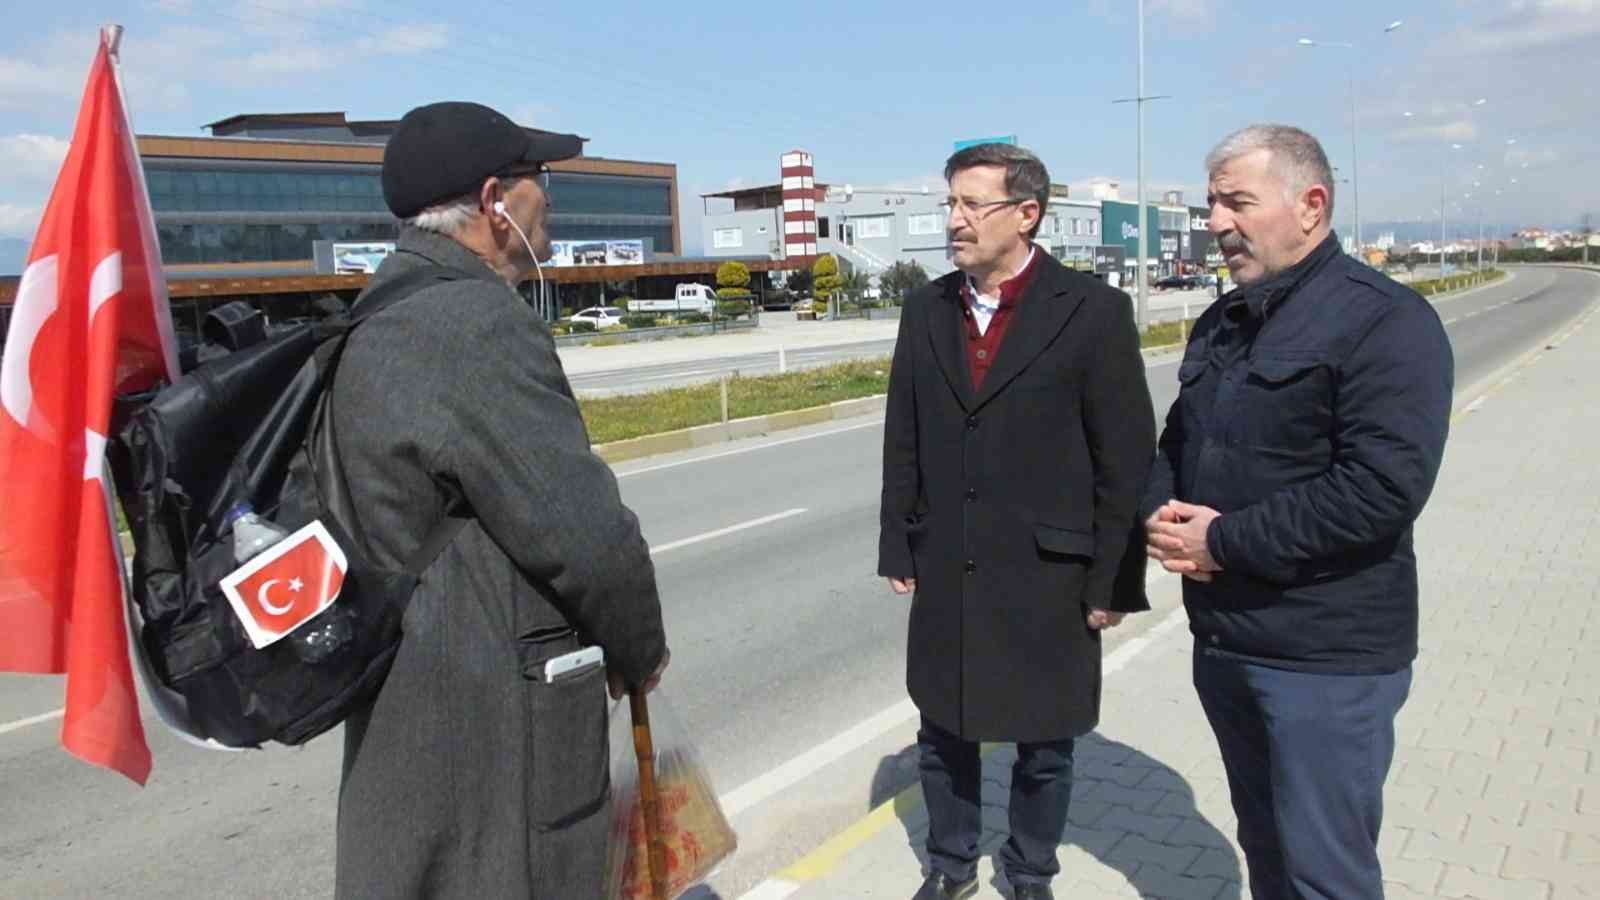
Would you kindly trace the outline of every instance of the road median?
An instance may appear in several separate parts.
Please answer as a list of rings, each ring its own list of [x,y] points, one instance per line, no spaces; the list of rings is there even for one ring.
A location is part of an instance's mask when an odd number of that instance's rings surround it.
[[[773,375],[729,377],[721,381],[640,393],[578,399],[595,451],[611,463],[669,453],[882,411],[891,359],[886,356]],[[1154,323],[1141,335],[1142,351],[1149,356],[1181,349],[1194,320]],[[1452,280],[1451,290],[1428,296],[1432,303],[1493,283],[1504,274],[1497,271],[1480,280],[1467,276]]]

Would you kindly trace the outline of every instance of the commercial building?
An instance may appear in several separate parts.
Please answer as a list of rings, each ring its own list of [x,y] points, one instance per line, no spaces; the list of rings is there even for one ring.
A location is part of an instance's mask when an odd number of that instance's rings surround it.
[[[813,156],[799,149],[781,155],[782,182],[703,195],[703,246],[708,257],[767,260],[774,266],[795,269],[809,265],[817,254],[832,254],[848,268],[875,276],[897,263],[915,262],[934,278],[953,270],[946,251],[946,215],[941,205],[946,192],[942,181],[905,187],[815,181]],[[1054,185],[1035,243],[1069,266],[1104,276],[1121,272],[1120,256],[1107,250],[1101,199],[1070,197],[1067,185]],[[804,174],[796,176],[794,162],[804,161]]]
[[[341,112],[323,113],[239,115],[208,124],[211,138],[140,136],[138,140],[168,275],[180,277],[196,269],[225,275],[253,271],[280,274],[316,272],[319,244],[393,240],[399,225],[384,205],[380,180],[383,147],[398,121],[350,121]],[[675,165],[583,156],[553,164],[550,188],[556,206],[550,222],[554,241],[642,240],[646,259],[681,253]],[[325,257],[322,270],[327,273],[332,257]]]

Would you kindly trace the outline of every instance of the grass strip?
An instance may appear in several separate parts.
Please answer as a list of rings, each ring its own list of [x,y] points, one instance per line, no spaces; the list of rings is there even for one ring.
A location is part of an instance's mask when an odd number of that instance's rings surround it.
[[[780,374],[753,376],[735,376],[728,380],[730,420],[825,405],[834,402],[887,393],[889,357],[848,362]],[[579,399],[579,404],[593,443],[598,444],[721,422],[720,384],[711,383],[633,394]]]
[[[736,419],[808,408],[887,393],[889,357],[880,357],[774,375],[738,376],[729,379],[729,419]],[[579,403],[593,443],[604,443],[721,422],[720,385],[712,383],[606,397],[580,398]],[[1181,345],[1188,332],[1180,320],[1152,324],[1141,334],[1141,346],[1147,348]],[[1425,294],[1461,288],[1498,279],[1504,272],[1488,269],[1480,278],[1472,274],[1455,276],[1435,282],[1419,282],[1414,288],[1426,286]]]

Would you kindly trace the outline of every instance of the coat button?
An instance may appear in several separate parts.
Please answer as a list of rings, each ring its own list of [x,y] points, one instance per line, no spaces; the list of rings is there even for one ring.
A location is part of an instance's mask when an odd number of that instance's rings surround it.
[[[968,430],[976,430],[978,426],[978,420],[976,416],[971,416],[966,419],[966,426]]]
[[[972,560],[967,560],[964,567],[966,574],[974,574],[977,570],[977,564]]]
[[[977,497],[977,491],[973,488],[968,488],[965,493],[965,497],[967,501],[975,501]]]
[[[1220,639],[1218,635],[1213,634],[1208,636],[1207,640],[1214,646],[1220,643]]]

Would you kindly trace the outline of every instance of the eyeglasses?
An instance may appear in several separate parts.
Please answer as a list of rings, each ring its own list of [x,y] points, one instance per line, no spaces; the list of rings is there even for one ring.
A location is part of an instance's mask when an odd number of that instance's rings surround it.
[[[541,189],[549,193],[550,170],[547,165],[540,163],[531,168],[510,169],[495,175],[502,180],[512,180],[538,177]]]
[[[954,209],[960,211],[964,217],[970,221],[975,221],[987,215],[977,215],[985,210],[997,207],[1015,205],[1027,202],[1035,198],[1011,198],[989,201],[971,201],[954,197],[946,197],[939,205],[940,210],[947,218]]]

